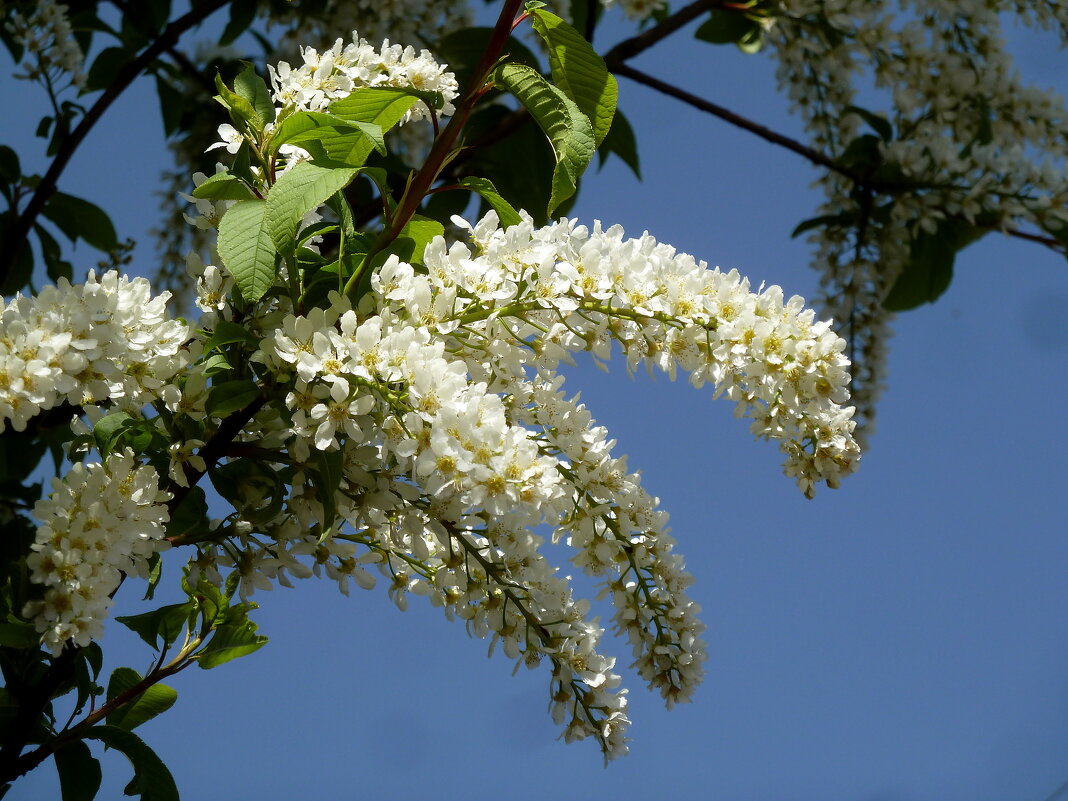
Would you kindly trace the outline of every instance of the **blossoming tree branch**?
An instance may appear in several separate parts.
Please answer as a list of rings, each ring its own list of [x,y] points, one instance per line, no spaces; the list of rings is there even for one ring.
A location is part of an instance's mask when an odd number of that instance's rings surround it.
[[[566,740],[594,739],[608,761],[627,752],[627,695],[590,610],[540,551],[546,537],[571,546],[573,565],[595,578],[612,604],[611,626],[631,647],[634,670],[669,706],[689,700],[704,671],[703,629],[665,514],[558,371],[577,352],[676,375],[731,402],[757,438],[779,445],[787,474],[807,497],[856,470],[861,447],[849,390],[851,353],[861,361],[862,420],[871,420],[889,312],[938,297],[957,250],[992,228],[1062,247],[1064,217],[1060,182],[1011,139],[1051,149],[1062,108],[1045,96],[1019,91],[993,36],[996,13],[961,3],[894,27],[876,2],[697,2],[671,13],[655,2],[628,1],[627,14],[654,23],[600,57],[590,43],[600,6],[575,2],[565,19],[538,3],[504,2],[493,28],[474,28],[455,4],[415,3],[373,16],[376,4],[348,3],[374,37],[339,39],[258,71],[248,63],[210,77],[176,46],[181,36],[226,3],[201,1],[170,22],[168,2],[116,3],[121,30],[96,17],[96,4],[7,4],[3,38],[29,78],[44,86],[56,112],[40,126],[54,158],[45,176],[24,176],[14,150],[0,147],[0,185],[6,198],[0,324],[0,491],[5,530],[0,613],[1,720],[0,783],[10,784],[51,758],[66,799],[92,798],[102,779],[91,741],[125,753],[135,769],[129,792],[152,798],[177,798],[173,776],[134,729],[176,702],[170,678],[193,665],[212,670],[265,644],[251,617],[253,591],[313,576],[368,589],[380,583],[401,610],[417,595],[521,665],[546,673],[551,713]],[[824,166],[828,204],[797,230],[815,235],[839,329],[795,297],[714,268],[647,235],[562,217],[598,151],[638,165],[633,135],[620,113],[614,72],[660,89]],[[181,317],[169,293],[119,271],[126,251],[100,208],[56,189],[66,164],[109,104],[145,69],[156,74],[168,130],[184,134],[177,155],[207,153],[211,165],[178,183],[194,211],[165,248],[193,245],[181,263],[194,287],[197,320]],[[811,128],[814,142],[803,145],[630,67],[625,61],[700,17],[699,39],[749,49],[776,47],[782,80]],[[161,581],[180,583],[185,601],[113,620],[135,631],[155,655],[148,670],[119,668],[104,680],[101,642],[117,592],[152,594]],[[892,115],[856,107],[848,73],[863,58],[873,58],[877,83],[896,86]],[[44,222],[110,255],[81,282]],[[270,10],[316,41],[337,8],[324,0]],[[233,0],[224,41],[250,27],[261,4]],[[119,40],[82,73],[88,31],[107,31]],[[1046,2],[1022,12],[1040,24],[1066,24],[1061,6]],[[436,25],[447,63],[408,44]],[[952,67],[954,94],[931,82],[933,57]],[[90,109],[59,97],[80,87],[102,93]],[[218,102],[185,101],[175,87],[187,79]],[[952,18],[957,37],[923,37],[943,29],[936,12]],[[548,65],[516,37],[532,32]]]

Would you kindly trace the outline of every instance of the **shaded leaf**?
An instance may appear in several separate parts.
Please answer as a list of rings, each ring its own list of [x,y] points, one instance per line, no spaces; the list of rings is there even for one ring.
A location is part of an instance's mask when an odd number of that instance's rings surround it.
[[[529,111],[552,145],[556,160],[547,214],[551,216],[558,207],[575,193],[579,179],[595,152],[593,131],[590,121],[562,91],[548,83],[538,72],[526,66],[506,64],[497,70],[496,80],[508,88]]]
[[[117,616],[115,620],[133,631],[152,648],[158,651],[162,646],[171,644],[181,635],[193,606],[188,601],[184,603],[168,605],[152,611],[132,616]]]
[[[143,801],[179,801],[179,794],[172,775],[152,749],[148,746],[135,734],[114,726],[104,725],[91,728],[85,734],[83,738],[97,740],[122,753],[128,758],[134,769],[134,777],[125,790],[127,795],[139,795]]]
[[[79,739],[65,745],[54,754],[56,766],[59,777],[62,801],[92,801],[98,792],[102,779],[102,771],[99,761],[93,757],[87,745]]]
[[[178,700],[176,691],[165,685],[157,683],[148,687],[139,695],[112,711],[106,718],[106,724],[130,731],[170,708]],[[144,678],[132,668],[121,667],[114,670],[108,683],[107,696],[109,702],[138,685]]]
[[[53,223],[73,242],[80,238],[91,246],[104,252],[110,252],[118,246],[117,236],[113,225],[107,214],[96,205],[88,201],[57,191],[51,197],[41,213]]]
[[[208,395],[205,405],[205,410],[209,415],[220,418],[224,418],[246,407],[259,397],[260,389],[255,382],[245,379],[240,379],[213,386]]]

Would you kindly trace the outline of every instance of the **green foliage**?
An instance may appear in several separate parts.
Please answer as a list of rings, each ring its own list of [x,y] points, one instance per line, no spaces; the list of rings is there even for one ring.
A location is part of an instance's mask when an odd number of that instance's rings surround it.
[[[884,309],[895,311],[904,311],[935,300],[945,292],[951,282],[955,258],[958,251],[983,236],[987,231],[962,221],[946,219],[941,221],[934,233],[921,232],[912,240],[909,260],[883,302]]]
[[[133,631],[151,647],[157,651],[175,642],[185,628],[188,618],[194,610],[190,601],[179,604],[171,604],[152,611],[132,616],[117,616],[115,620]]]
[[[205,409],[209,415],[223,418],[243,409],[255,401],[260,396],[260,388],[254,381],[246,379],[239,379],[230,381],[213,386],[208,395],[205,405]]]
[[[110,252],[118,248],[118,239],[113,225],[109,217],[97,206],[89,201],[56,191],[47,202],[42,213],[73,242],[80,239],[100,251]]]
[[[287,256],[293,256],[296,245],[296,235],[301,222],[306,214],[321,205],[329,198],[349,184],[358,171],[351,167],[333,168],[321,167],[309,162],[300,162],[288,169],[271,188],[265,202],[263,221],[264,229],[279,252]],[[220,227],[220,253],[222,248],[222,231]]]
[[[170,708],[177,701],[177,692],[168,686],[158,683],[152,683],[120,705],[106,717],[107,725],[130,731]],[[114,670],[109,681],[107,691],[107,701],[112,702],[121,696],[135,690],[145,679],[132,668],[121,667]]]
[[[224,214],[219,227],[218,250],[224,265],[233,277],[236,288],[242,300],[249,303],[258,301],[272,285],[277,272],[275,264],[277,249],[266,223],[267,201],[255,199],[238,202]]]
[[[549,217],[566,200],[573,196],[577,189],[578,180],[588,165],[595,151],[594,131],[589,119],[569,97],[534,70],[523,65],[505,64],[496,71],[495,80],[509,89],[531,114],[552,145],[556,160],[553,172],[551,193],[547,209]]]
[[[90,729],[84,734],[85,739],[96,740],[126,756],[133,766],[134,776],[125,789],[125,795],[137,795],[144,801],[179,801],[178,790],[171,773],[153,750],[136,735],[117,726],[101,725]]]
[[[611,127],[598,149],[601,167],[609,154],[615,154],[629,167],[637,178],[641,180],[640,162],[635,135],[630,123],[622,113],[617,110],[612,121]]]
[[[72,741],[65,745],[54,754],[56,766],[59,777],[62,801],[92,801],[98,792],[102,779],[102,771],[99,761],[93,757],[87,745],[81,741]]]
[[[600,146],[611,128],[618,95],[617,81],[608,71],[603,60],[581,34],[557,16],[542,9],[531,11],[534,28],[547,45],[553,81],[557,87],[567,95],[591,122],[596,146]]]
[[[254,112],[256,120],[261,126],[275,120],[275,109],[271,94],[262,78],[258,76],[250,63],[243,62],[243,68],[234,80],[234,93],[249,102]]]
[[[739,49],[748,54],[757,53],[765,43],[764,29],[759,16],[742,12],[736,8],[729,9],[712,9],[709,17],[695,32],[695,38],[714,44],[735,44]]]
[[[215,200],[243,200],[254,199],[255,195],[246,182],[229,172],[220,172],[209,177],[193,190],[192,195],[196,198]]]
[[[497,214],[502,227],[506,228],[521,221],[520,216],[513,206],[500,194],[490,180],[471,176],[460,180],[458,184],[479,194]]]

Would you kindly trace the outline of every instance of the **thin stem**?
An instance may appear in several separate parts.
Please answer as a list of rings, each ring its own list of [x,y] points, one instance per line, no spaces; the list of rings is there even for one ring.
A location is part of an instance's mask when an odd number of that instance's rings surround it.
[[[231,0],[206,0],[183,16],[170,23],[155,41],[133,61],[126,65],[83,117],[70,136],[65,138],[52,162],[26,207],[11,227],[7,238],[8,246],[0,252],[0,284],[5,283],[14,266],[15,258],[20,250],[19,244],[27,237],[41,211],[56,189],[59,178],[77,149],[108,108],[131,84],[143,72],[169,48],[173,46],[181,35],[227,4]]]
[[[680,9],[652,27],[635,36],[622,41],[611,48],[603,58],[610,71],[616,71],[622,62],[635,56],[662,40],[706,12],[716,8],[732,7],[737,4],[723,2],[725,0],[698,0]]]
[[[511,27],[524,0],[506,0],[484,53],[474,72],[466,94],[460,102],[453,117],[435,140],[424,164],[413,177],[390,223],[376,242],[372,252],[367,257],[368,263],[374,255],[387,247],[399,234],[415,213],[430,187],[437,179],[474,106],[481,97],[481,90],[511,34]]]

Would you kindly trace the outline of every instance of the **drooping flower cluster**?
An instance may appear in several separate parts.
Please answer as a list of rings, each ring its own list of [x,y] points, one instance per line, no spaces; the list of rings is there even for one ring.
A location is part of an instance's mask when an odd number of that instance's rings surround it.
[[[45,77],[52,82],[60,75],[67,74],[71,84],[77,87],[85,86],[86,74],[82,71],[84,55],[75,39],[67,14],[69,8],[52,0],[38,0],[33,6],[33,10],[27,18],[16,11],[8,22],[9,31],[22,46],[35,57],[36,63],[32,66],[26,65],[26,73],[15,76],[31,79]]]
[[[91,271],[85,284],[73,286],[64,279],[31,297],[18,295],[0,309],[0,432],[8,422],[21,432],[30,418],[64,400],[76,405],[110,400],[138,407],[156,398],[167,382],[190,360],[183,346],[190,336],[188,325],[167,315],[168,292],[152,298],[149,281],[141,277],[132,280],[111,270],[99,278]]]
[[[1068,111],[1061,96],[1023,83],[1005,47],[1002,14],[1011,9],[1023,24],[1057,29],[1062,39],[1068,38],[1068,7],[1058,2],[1008,3],[897,0],[789,0],[768,35],[777,59],[779,81],[806,124],[814,143],[831,157],[842,157],[860,135],[874,133],[852,106],[871,104],[858,93],[871,81],[879,91],[873,111],[884,118],[887,136],[877,146],[879,186],[865,193],[851,180],[831,171],[820,180],[828,197],[817,213],[840,223],[817,227],[809,236],[816,242],[813,265],[822,273],[824,307],[853,343],[855,366],[853,395],[862,429],[870,432],[875,403],[884,384],[886,344],[893,315],[882,304],[910,257],[910,241],[924,233],[946,236],[940,227],[948,221],[994,230],[1031,225],[1050,231],[1068,227],[1068,192],[1064,180],[1068,140],[1064,133]]]
[[[111,595],[121,583],[123,574],[147,576],[148,558],[167,545],[162,538],[169,515],[166,504],[171,495],[159,488],[157,472],[149,465],[139,465],[131,451],[110,454],[103,463],[74,464],[63,479],[53,478],[51,496],[37,502],[32,513],[41,522],[27,563],[32,581],[45,586],[44,598],[30,603],[23,614],[33,619],[45,645],[58,655],[67,639],[82,647],[102,635],[102,624],[112,603]]]
[[[344,98],[358,87],[401,87],[440,93],[445,101],[439,113],[447,117],[455,111],[452,102],[459,92],[455,76],[434,60],[430,52],[425,49],[417,53],[414,48],[384,41],[380,50],[354,32],[352,41],[346,45],[340,37],[330,49],[322,53],[310,47],[301,47],[303,64],[296,68],[284,61],[269,68],[276,103],[306,111],[324,111],[332,102]],[[429,108],[420,102],[410,110],[402,122],[430,118]]]
[[[858,465],[848,398],[844,343],[795,298],[785,300],[777,286],[755,293],[736,272],[721,273],[647,236],[628,241],[619,227],[588,229],[566,220],[536,229],[529,217],[504,230],[492,212],[471,230],[472,246],[435,239],[424,250],[425,271],[392,257],[371,277],[374,303],[355,310],[337,295],[332,306],[298,315],[277,310],[277,296],[257,316],[266,325],[254,361],[267,367],[289,413],[265,407],[241,435],[248,444],[271,443],[292,473],[290,491],[272,502],[271,477],[247,480],[246,512],[218,525],[239,538],[240,548],[202,545],[195,569],[211,577],[223,565],[242,570],[244,592],[324,571],[346,591],[351,579],[366,588],[375,584],[371,564],[387,579],[390,594],[403,609],[409,594],[422,595],[529,666],[548,660],[553,668],[553,711],[570,740],[594,735],[610,757],[625,752],[626,704],[612,660],[598,651],[601,629],[585,620],[586,610],[539,552],[534,527],[545,524],[575,549],[574,564],[598,579],[614,604],[613,627],[630,641],[639,674],[671,704],[688,700],[703,674],[703,626],[686,591],[692,580],[666,531],[667,518],[584,406],[565,394],[555,368],[574,351],[589,350],[604,360],[618,342],[632,371],[641,364],[674,374],[681,368],[696,386],[709,383],[751,417],[756,435],[780,441],[788,471],[808,495],[821,480],[833,486]],[[323,460],[336,464],[337,487],[323,486]],[[194,370],[187,384],[191,399],[204,391]],[[208,329],[220,318],[209,308],[201,324]],[[234,466],[253,472],[247,458]],[[187,413],[203,418],[193,402]]]

